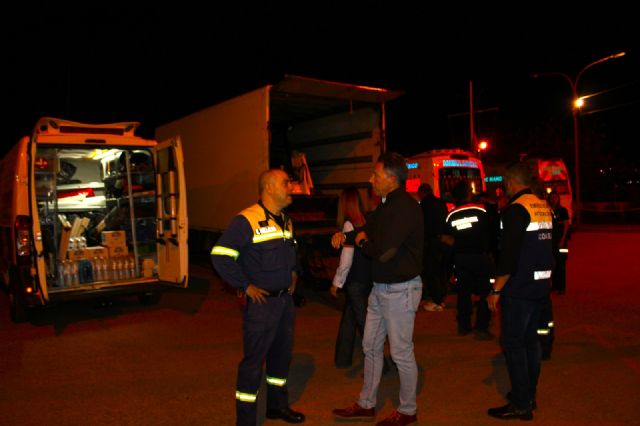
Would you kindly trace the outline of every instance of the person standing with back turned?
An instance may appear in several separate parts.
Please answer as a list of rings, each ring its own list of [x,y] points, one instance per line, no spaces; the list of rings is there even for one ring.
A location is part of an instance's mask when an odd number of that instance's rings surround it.
[[[457,280],[457,311],[458,335],[463,336],[471,332],[473,311],[472,297],[473,293],[479,296],[476,315],[475,330],[477,338],[481,340],[487,340],[492,338],[488,330],[491,315],[486,301],[486,297],[491,289],[490,279],[493,272],[493,263],[489,249],[489,218],[483,205],[472,202],[472,193],[468,182],[460,181],[454,187],[452,193],[456,203],[456,208],[450,212],[446,219],[447,227],[447,236],[453,239],[454,255],[454,267]],[[449,238],[445,238],[445,242],[450,242]]]
[[[532,412],[536,407],[536,393],[541,363],[541,354],[537,331],[542,307],[548,299],[553,262],[552,245],[552,213],[546,201],[533,194],[533,173],[526,163],[521,162],[510,167],[505,174],[507,192],[511,199],[502,216],[503,231],[501,241],[501,253],[497,268],[495,282],[487,301],[491,310],[495,311],[499,302],[501,307],[502,333],[501,339],[511,384],[511,390],[507,395],[508,405],[488,409],[488,415],[500,419],[512,419],[531,420],[533,416]]]
[[[260,174],[258,185],[260,200],[237,215],[212,249],[211,258],[213,265],[222,278],[232,286],[243,291],[248,298],[243,310],[243,330],[244,356],[238,368],[236,398],[237,426],[256,425],[257,419],[256,401],[262,375],[262,363],[266,358],[267,404],[266,418],[279,419],[289,423],[303,423],[306,416],[289,408],[287,383],[293,344],[293,330],[295,311],[292,295],[295,290],[297,279],[297,268],[296,251],[291,220],[282,210],[291,203],[291,182],[287,173],[278,169],[271,169]]]
[[[405,159],[399,154],[390,152],[381,155],[376,164],[370,181],[375,192],[382,197],[382,201],[361,229],[346,234],[338,233],[333,236],[332,243],[335,248],[355,242],[372,261],[373,288],[369,297],[363,342],[363,349],[365,354],[364,381],[358,401],[346,408],[332,410],[337,417],[371,419],[375,417],[377,393],[383,369],[385,340],[388,335],[391,355],[397,367],[400,379],[399,406],[390,416],[379,422],[376,426],[403,426],[417,422],[417,408],[416,399],[418,371],[414,353],[413,336],[415,315],[421,301],[422,285],[421,277],[423,242],[423,218],[419,204],[404,190],[407,173]]]

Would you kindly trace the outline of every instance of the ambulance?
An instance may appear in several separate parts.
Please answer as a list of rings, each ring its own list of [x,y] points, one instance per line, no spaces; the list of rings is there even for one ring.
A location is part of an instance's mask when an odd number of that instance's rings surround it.
[[[418,154],[407,159],[408,177],[406,183],[406,191],[413,194],[417,193],[420,184],[427,183],[432,187],[434,195],[447,202],[449,209],[453,207],[451,192],[457,183],[461,181],[467,181],[474,195],[478,195],[486,190],[485,173],[481,160],[470,152],[459,149],[437,149]]]
[[[23,137],[0,161],[0,274],[9,296],[11,318],[16,322],[28,321],[32,308],[65,300],[130,294],[137,295],[143,304],[157,303],[161,290],[167,286],[186,287],[188,282],[187,212],[181,140],[176,137],[160,142],[135,136],[138,122],[126,122],[110,124],[86,124],[46,117],[38,121],[31,135]]]
[[[559,194],[560,204],[568,210],[569,216],[573,220],[573,206],[572,201],[573,197],[568,170],[564,162],[561,158],[545,158],[531,157],[527,159],[536,162],[537,166],[538,175],[547,193],[555,192]]]

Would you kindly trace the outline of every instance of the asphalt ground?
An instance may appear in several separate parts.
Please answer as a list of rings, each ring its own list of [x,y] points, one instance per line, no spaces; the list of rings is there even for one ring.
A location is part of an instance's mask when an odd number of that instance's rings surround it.
[[[207,265],[191,265],[191,286],[187,291],[169,290],[157,306],[143,308],[133,299],[121,299],[104,308],[88,302],[60,305],[36,314],[29,324],[13,324],[8,320],[5,294],[0,298],[0,425],[233,425],[235,420],[234,403],[236,369],[242,353],[241,314],[236,296],[226,290]],[[640,424],[640,233],[591,228],[578,231],[571,242],[566,295],[553,295],[556,330],[556,340],[551,360],[543,362],[533,423],[548,425],[605,425]],[[457,337],[455,319],[455,294],[450,294],[443,312],[419,312],[416,317],[415,352],[419,366],[418,417],[420,425],[491,425],[504,423],[485,415],[488,407],[502,405],[510,384],[498,340],[478,341],[472,335]],[[297,310],[294,353],[289,382],[292,407],[306,414],[308,425],[360,424],[333,418],[331,409],[348,405],[356,399],[362,383],[362,358],[357,352],[353,369],[336,369],[333,365],[333,352],[340,315],[341,300],[334,301],[327,292],[302,287],[307,304]],[[377,407],[379,421],[397,406],[398,375],[393,370],[382,378]],[[259,396],[259,424],[276,425],[284,422],[265,419],[264,387]],[[500,334],[495,318],[491,328],[495,334]]]

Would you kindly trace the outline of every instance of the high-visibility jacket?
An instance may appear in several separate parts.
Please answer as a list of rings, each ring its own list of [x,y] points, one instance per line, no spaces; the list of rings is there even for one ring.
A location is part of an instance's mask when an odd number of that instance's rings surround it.
[[[516,270],[510,277],[502,292],[506,296],[530,299],[537,299],[548,296],[550,285],[551,274],[554,262],[552,247],[552,212],[546,201],[542,200],[530,193],[524,193],[515,200],[512,204],[518,204],[525,208],[530,218],[530,222],[527,227],[523,239]]]
[[[288,288],[291,284],[291,274],[296,268],[296,251],[291,220],[286,215],[282,216],[283,227],[279,225],[269,212],[261,204],[256,204],[239,213],[233,220],[211,251],[211,260],[216,270],[224,280],[232,286],[244,290],[250,283],[258,287],[271,292],[276,292]]]

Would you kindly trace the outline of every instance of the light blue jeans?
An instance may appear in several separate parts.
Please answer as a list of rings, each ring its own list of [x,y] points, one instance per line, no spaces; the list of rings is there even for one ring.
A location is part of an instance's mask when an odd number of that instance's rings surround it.
[[[391,356],[397,367],[399,373],[400,385],[399,400],[400,404],[397,410],[402,414],[411,415],[415,414],[417,409],[416,400],[418,371],[414,353],[413,335],[415,315],[420,303],[422,292],[422,278],[418,276],[406,282],[390,284],[378,283],[374,282],[373,288],[369,297],[363,342],[363,350],[365,355],[364,372],[364,381],[358,402],[361,407],[369,409],[376,406],[377,393],[382,373],[384,358],[384,345],[387,334],[389,338]]]

